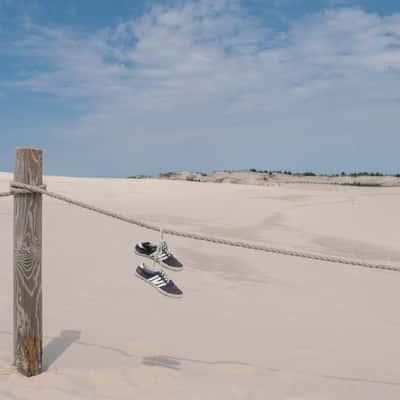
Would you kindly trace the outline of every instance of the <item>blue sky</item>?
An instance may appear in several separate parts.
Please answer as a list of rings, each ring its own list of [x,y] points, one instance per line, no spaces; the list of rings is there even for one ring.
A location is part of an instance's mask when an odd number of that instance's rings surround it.
[[[124,176],[185,169],[205,171],[242,168],[308,170],[327,173],[360,170],[400,173],[400,3],[396,0],[263,0],[131,1],[125,0],[45,1],[0,0],[0,170],[11,170],[14,147],[27,145],[44,148],[46,174],[89,176]]]

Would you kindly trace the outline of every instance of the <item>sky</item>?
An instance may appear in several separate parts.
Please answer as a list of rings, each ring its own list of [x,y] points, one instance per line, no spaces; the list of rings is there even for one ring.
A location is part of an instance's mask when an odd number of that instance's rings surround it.
[[[14,147],[29,146],[44,149],[45,173],[51,175],[120,177],[180,170],[209,172],[219,169],[247,169],[309,171],[324,173],[362,171],[400,173],[400,2],[396,0],[134,0],[24,0],[0,0],[0,171],[12,171]]]

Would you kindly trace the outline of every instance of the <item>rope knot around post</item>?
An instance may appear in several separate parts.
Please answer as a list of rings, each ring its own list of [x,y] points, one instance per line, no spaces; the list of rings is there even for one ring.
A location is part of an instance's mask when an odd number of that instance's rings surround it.
[[[32,189],[34,188],[28,187],[31,185],[26,185],[22,183],[13,181],[11,181],[10,184],[10,192],[12,195],[27,194],[39,194],[43,194],[38,191]],[[39,189],[41,191],[47,191],[47,185],[43,184],[39,185],[34,186],[35,189]]]

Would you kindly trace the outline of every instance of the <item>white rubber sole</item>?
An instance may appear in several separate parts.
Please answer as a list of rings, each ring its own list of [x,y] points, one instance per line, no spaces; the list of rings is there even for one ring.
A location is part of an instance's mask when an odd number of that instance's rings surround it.
[[[178,299],[183,297],[183,293],[182,295],[175,295],[167,293],[163,291],[159,288],[151,284],[151,282],[150,282],[144,278],[135,271],[135,275],[142,280],[147,283],[152,287],[157,290],[162,294],[165,296],[172,298]]]
[[[134,250],[134,251],[136,255],[143,257],[148,258],[153,261],[154,261],[161,266],[172,271],[179,272],[183,270],[184,268],[185,267],[175,268],[171,267],[159,261],[155,260],[154,259],[154,258],[148,255],[142,254],[138,252],[137,251],[135,247]]]

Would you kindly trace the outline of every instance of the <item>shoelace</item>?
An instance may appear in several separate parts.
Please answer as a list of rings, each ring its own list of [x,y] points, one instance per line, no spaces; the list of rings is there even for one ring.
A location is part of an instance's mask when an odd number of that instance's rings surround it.
[[[169,282],[169,278],[167,276],[163,271],[159,271],[159,273],[162,278],[163,279],[164,279],[167,284]]]
[[[170,255],[173,254],[169,251],[168,246],[166,242],[167,241],[162,241],[161,244],[161,252],[165,253],[166,255]]]
[[[163,242],[160,242],[160,245],[157,250],[155,257],[159,259],[165,259],[172,255],[172,252],[169,251],[167,243],[165,241],[161,241]]]

